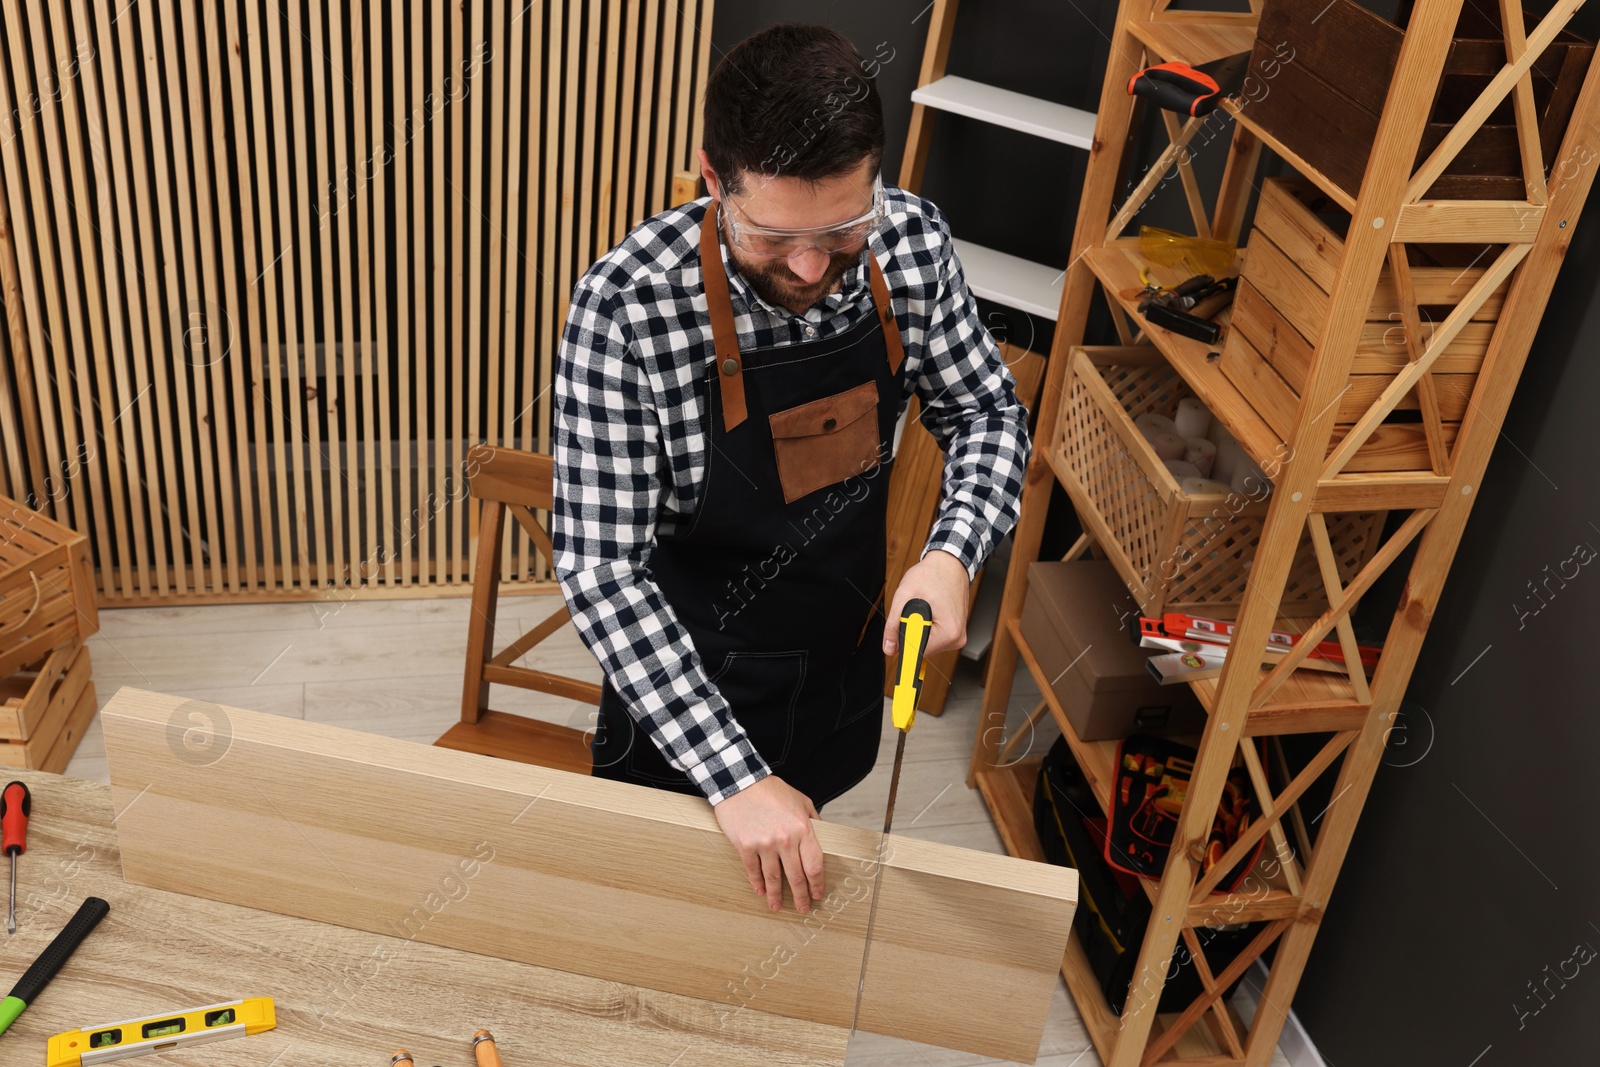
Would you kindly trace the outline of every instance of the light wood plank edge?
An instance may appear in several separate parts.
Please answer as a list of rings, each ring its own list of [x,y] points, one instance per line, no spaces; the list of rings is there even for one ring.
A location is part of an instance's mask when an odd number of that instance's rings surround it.
[[[877,833],[819,822],[815,827],[826,856],[882,868],[882,919],[953,901],[965,924],[964,958],[990,976],[1006,974],[1005,997],[1019,1006],[1004,1027],[983,1013],[954,1013],[927,986],[911,1007],[897,1007],[889,1030],[985,1055],[1028,1056],[1038,1049],[1049,998],[1025,975],[1052,976],[1069,931],[1078,887],[1075,871],[896,836],[882,855]],[[325,774],[332,764],[420,776],[435,781],[470,783],[472,791],[504,793],[513,805],[524,797],[573,809],[588,809],[609,820],[641,820],[653,826],[650,836],[686,834],[728,852],[708,806],[684,797],[540,767],[517,764],[250,711],[211,705],[208,712],[226,725],[230,746],[225,755],[271,752],[280,760],[312,755]],[[196,785],[177,753],[167,756],[169,724],[198,702],[124,687],[108,703],[104,721],[114,785],[131,800],[146,791],[158,799]],[[926,952],[928,942],[908,926],[880,922],[875,929],[872,977],[887,972],[894,962]],[[802,921],[792,911],[771,917],[757,901],[758,914],[780,925]],[[983,957],[996,938],[1008,945],[1004,959]],[[900,982],[938,969],[900,967]],[[744,889],[730,884],[719,895],[744,901]],[[152,777],[165,769],[177,774],[173,781]],[[832,929],[845,936],[852,926],[842,921]],[[771,1011],[793,1014],[779,1006],[774,990]],[[853,971],[848,995],[841,1003],[854,1001]],[[227,773],[248,773],[236,761]],[[124,841],[125,862],[135,842]],[[697,877],[695,894],[707,892]],[[597,885],[612,876],[597,872]]]

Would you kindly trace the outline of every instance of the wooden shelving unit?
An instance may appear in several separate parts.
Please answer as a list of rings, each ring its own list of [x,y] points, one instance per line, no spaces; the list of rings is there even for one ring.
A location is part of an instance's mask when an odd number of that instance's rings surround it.
[[[1042,860],[1031,814],[1038,760],[1013,761],[1006,714],[1020,655],[1103,805],[1108,807],[1117,744],[1079,740],[1019,628],[1029,562],[1037,559],[1051,490],[1060,481],[1083,516],[1092,503],[1069,475],[1062,449],[1066,393],[1095,292],[1103,292],[1125,349],[1169,365],[1270,477],[1274,487],[1254,549],[1233,648],[1264,648],[1269,630],[1289,625],[1305,642],[1340,640],[1354,664],[1351,610],[1408,548],[1416,548],[1375,669],[1335,674],[1303,669],[1293,653],[1269,669],[1255,657],[1230,657],[1220,678],[1192,683],[1208,714],[1182,819],[1162,879],[1144,882],[1154,907],[1124,1013],[1113,1015],[1077,943],[1068,948],[1062,972],[1106,1067],[1175,1063],[1263,1067],[1276,1046],[1533,337],[1594,176],[1591,145],[1600,130],[1600,64],[1587,63],[1566,87],[1570,120],[1543,122],[1529,69],[1558,35],[1583,0],[1558,0],[1538,26],[1524,25],[1520,5],[1500,3],[1504,64],[1449,130],[1429,122],[1438,90],[1460,53],[1451,48],[1464,0],[1417,0],[1387,81],[1375,87],[1383,109],[1358,189],[1343,187],[1315,166],[1329,149],[1250,109],[1250,94],[1208,120],[1136,108],[1125,87],[1141,67],[1169,59],[1198,64],[1253,47],[1261,3],[1246,13],[1168,11],[1165,0],[1121,0],[1098,109],[1070,266],[1064,280],[1031,463],[977,728],[969,784],[980,790],[1010,852]],[[1127,229],[1175,164],[1197,233],[1240,244],[1241,277],[1272,297],[1272,262],[1306,273],[1294,305],[1272,306],[1303,335],[1293,381],[1274,369],[1274,352],[1243,344],[1246,308],[1215,346],[1147,326],[1135,308],[1141,266],[1169,286],[1192,272],[1145,263]],[[1290,256],[1257,232],[1239,241],[1267,146],[1349,220],[1343,236]],[[1228,870],[1264,836],[1268,841],[1248,898],[1216,892],[1197,861],[1231,766],[1243,759],[1264,815],[1216,867]],[[1222,916],[1262,924],[1251,946],[1221,974],[1198,966],[1205,993],[1183,1012],[1159,1016],[1155,1008],[1173,952]],[[1510,109],[1515,119],[1520,198],[1425,200],[1433,188],[1466,189],[1450,165],[1487,120]],[[1387,511],[1389,535],[1342,575],[1328,533],[1338,514]],[[1206,121],[1231,126],[1226,167],[1217,188],[1205,190],[1180,158]],[[1314,618],[1294,617],[1284,591],[1305,540],[1313,544],[1328,607]],[[1246,1027],[1220,993],[1274,943],[1277,947],[1258,1011]],[[1141,177],[1125,168],[1139,121],[1164,123],[1171,144]],[[937,3],[924,70],[943,71],[955,4]],[[1288,734],[1311,735],[1313,758],[1297,769],[1259,754]],[[1306,788],[1326,773],[1335,777],[1325,811],[1301,813]],[[1371,320],[1392,309],[1394,328],[1375,357]],[[1085,514],[1085,528],[1110,537],[1115,525]],[[1462,252],[1471,275],[1437,270]],[[1305,94],[1304,69],[1278,83]],[[1318,61],[1305,47],[1298,54],[1307,69]],[[1122,569],[1130,554],[1109,551]]]

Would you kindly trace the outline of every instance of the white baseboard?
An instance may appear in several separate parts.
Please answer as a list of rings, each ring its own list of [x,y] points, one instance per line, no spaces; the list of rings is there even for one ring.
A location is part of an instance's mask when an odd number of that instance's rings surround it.
[[[1296,1016],[1291,1009],[1277,1044],[1291,1067],[1328,1067]],[[1264,988],[1269,971],[1258,958],[1247,973],[1231,1001],[1247,1025],[1253,1018],[1258,1002],[1259,991]]]

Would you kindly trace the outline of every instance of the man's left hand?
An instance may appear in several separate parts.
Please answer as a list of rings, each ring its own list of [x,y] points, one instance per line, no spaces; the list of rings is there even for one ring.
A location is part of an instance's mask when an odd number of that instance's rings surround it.
[[[943,550],[932,550],[905,572],[890,602],[891,607],[884,633],[883,648],[885,655],[894,655],[898,647],[899,620],[905,603],[912,598],[921,598],[929,604],[935,622],[925,655],[929,656],[963,647],[966,641],[966,625],[970,596],[970,583],[965,565],[954,555]]]

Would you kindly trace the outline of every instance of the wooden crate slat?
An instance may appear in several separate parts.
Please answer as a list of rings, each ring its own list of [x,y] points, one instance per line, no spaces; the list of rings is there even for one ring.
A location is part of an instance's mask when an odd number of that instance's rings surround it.
[[[0,717],[0,765],[32,769],[64,769],[97,709],[89,650],[76,641],[55,652],[37,675],[27,679],[29,683],[19,707],[6,707]],[[60,759],[60,767],[51,767],[52,755]],[[14,716],[17,729],[12,730]]]

